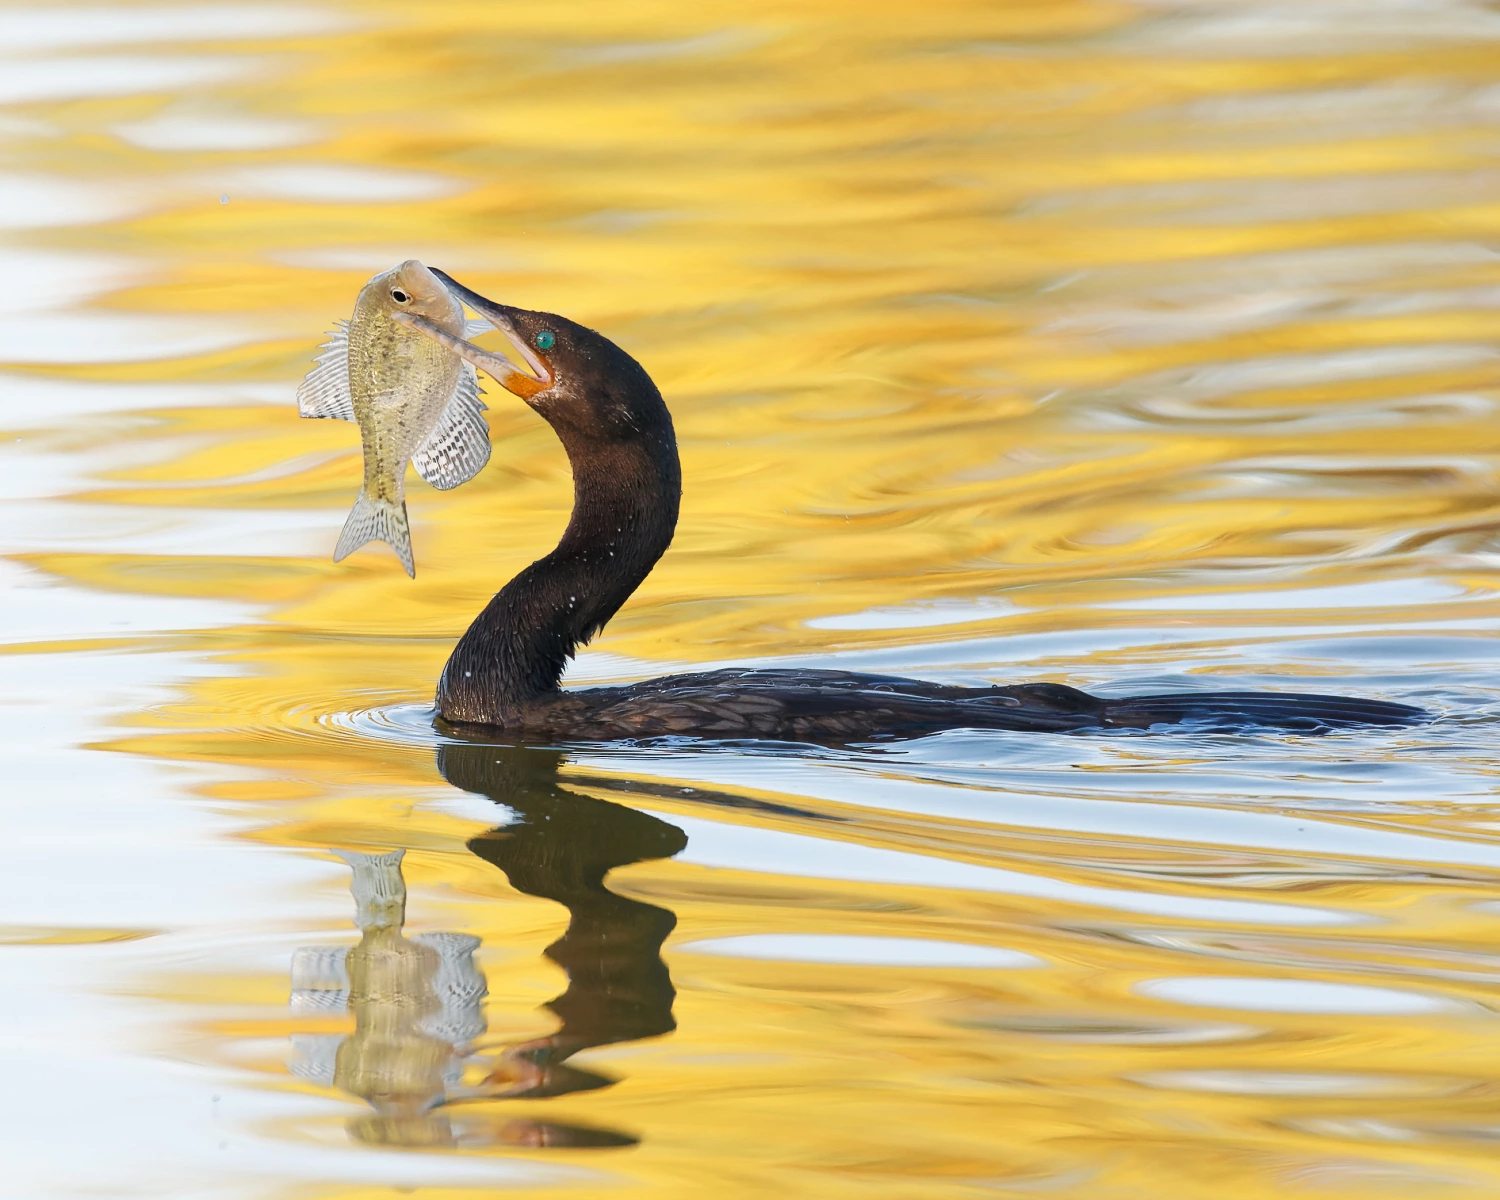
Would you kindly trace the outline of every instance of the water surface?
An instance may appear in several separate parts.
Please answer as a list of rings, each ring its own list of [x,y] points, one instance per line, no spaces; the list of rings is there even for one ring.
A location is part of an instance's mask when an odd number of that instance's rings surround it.
[[[18,1197],[538,1196],[1072,1197],[1493,1196],[1500,1187],[1500,794],[1500,489],[1498,15],[1481,3],[1218,2],[580,4],[17,4],[0,9],[0,703],[6,777],[0,868],[0,1153]],[[1434,725],[1322,737],[955,734],[847,749],[693,743],[495,748],[435,734],[430,688],[454,638],[501,580],[552,546],[572,495],[552,433],[511,396],[491,394],[492,464],[456,493],[411,486],[415,581],[382,548],[328,561],[360,474],[352,428],[297,419],[292,395],[322,336],[370,275],[414,255],[505,301],[562,312],[607,332],[650,368],[675,412],[687,484],[678,538],[649,581],[571,672],[577,684],[734,663],[835,664],[958,682],[1056,680],[1109,692],[1248,686],[1351,692],[1427,705]]]

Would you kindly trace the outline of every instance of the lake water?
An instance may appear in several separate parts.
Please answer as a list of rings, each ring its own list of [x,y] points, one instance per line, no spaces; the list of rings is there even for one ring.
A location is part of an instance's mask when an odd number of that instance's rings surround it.
[[[6,1197],[293,1197],[952,1198],[1492,1197],[1500,1192],[1500,356],[1500,13],[1476,0],[978,0],[531,4],[348,2],[0,7],[0,740],[4,740],[0,900],[0,1148]],[[413,255],[504,301],[562,312],[605,331],[648,366],[674,410],[687,480],[678,538],[648,582],[570,672],[577,684],[727,663],[836,664],[960,682],[1058,680],[1108,693],[1241,686],[1347,692],[1424,704],[1440,719],[1405,732],[1074,736],[967,732],[847,750],[696,742],[507,749],[444,741],[431,727],[432,682],[457,634],[500,582],[554,544],[572,499],[566,460],[547,426],[491,386],[492,464],[457,492],[411,486],[415,582],[384,547],[329,561],[361,470],[352,427],[297,419],[293,393],[320,340],[369,276]]]

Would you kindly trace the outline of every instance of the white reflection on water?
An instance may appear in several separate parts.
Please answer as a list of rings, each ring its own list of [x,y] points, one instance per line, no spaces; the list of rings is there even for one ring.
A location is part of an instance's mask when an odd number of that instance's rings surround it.
[[[226,602],[207,604],[198,599],[123,595],[115,597],[108,608],[100,604],[97,596],[77,588],[64,586],[43,573],[0,559],[0,645],[19,646],[29,642],[114,638],[197,629],[237,626],[259,616],[256,606]],[[66,674],[75,664],[65,663],[57,667]]]
[[[250,73],[255,65],[243,58],[197,56],[166,57],[142,56],[63,57],[4,61],[0,76],[0,104],[42,103],[90,98],[170,92],[220,81]]]
[[[1132,1077],[1147,1086],[1237,1095],[1290,1096],[1387,1096],[1448,1094],[1466,1085],[1466,1080],[1413,1076],[1318,1072],[1223,1070],[1160,1071]]]
[[[239,380],[227,383],[101,382],[0,373],[0,389],[7,399],[0,413],[0,431],[55,429],[60,425],[113,416],[126,421],[144,420],[165,409],[285,404],[284,387]],[[74,449],[75,460],[86,457],[86,451]]]
[[[1350,1014],[1388,1016],[1464,1012],[1463,1006],[1443,997],[1387,988],[1312,980],[1196,976],[1142,981],[1135,990],[1144,995],[1188,1005],[1250,1011],[1307,1014]]]
[[[1137,409],[1161,417],[1205,419],[1236,416],[1247,420],[1266,420],[1267,413],[1227,411],[1210,403],[1269,389],[1288,389],[1336,382],[1450,370],[1495,361],[1499,356],[1489,344],[1390,345],[1351,352],[1336,351],[1276,356],[1266,355],[1247,361],[1225,362],[1179,368],[1133,379],[1109,395],[1146,397],[1150,402],[1137,404]],[[1130,409],[1119,411],[1102,405],[1096,418],[1108,426],[1140,424]],[[1269,415],[1273,420],[1279,415],[1274,409]]]
[[[950,888],[1042,898],[1133,913],[1177,918],[1198,922],[1226,922],[1271,925],[1319,926],[1357,924],[1365,919],[1356,914],[1299,904],[1222,899],[1083,885],[1041,874],[1033,874],[849,842],[836,842],[774,830],[657,813],[689,834],[689,845],[675,861],[763,874],[878,882],[897,887]]]
[[[1200,589],[1184,596],[1161,595],[1129,599],[1116,599],[1098,607],[1146,611],[1278,611],[1304,609],[1344,609],[1422,606],[1453,600],[1489,598],[1490,593],[1468,589],[1449,582],[1422,578],[1418,579],[1391,579],[1323,587],[1295,587],[1272,591],[1234,590],[1213,591]],[[814,618],[805,623],[812,628],[854,630],[887,630],[940,627],[987,621],[1034,612],[1002,597],[985,597],[972,600],[935,600],[900,606],[872,608],[862,612]]]
[[[791,962],[902,967],[1012,969],[1044,966],[1043,960],[1023,952],[1000,947],[910,938],[826,934],[756,934],[687,942],[674,946],[675,952]]]
[[[601,1176],[585,1169],[494,1157],[478,1159],[438,1154],[372,1154],[360,1147],[278,1137],[278,1129],[314,1123],[332,1107],[327,1099],[298,1090],[245,1086],[221,1066],[184,1062],[139,1048],[140,1030],[161,1015],[152,1002],[116,995],[102,1005],[94,993],[101,969],[127,970],[127,964],[94,948],[7,948],[7,987],[0,991],[0,1030],[25,1030],[25,1036],[0,1036],[10,1086],[0,1098],[0,1144],[5,1156],[5,1195],[21,1200],[45,1196],[120,1195],[223,1200],[281,1195],[289,1178],[301,1186],[323,1182],[400,1189],[447,1185],[504,1189],[565,1184],[601,1188]],[[74,1153],[79,1130],[87,1130],[88,1153]]]
[[[1003,598],[995,597],[971,601],[951,600],[938,600],[903,606],[879,607],[856,613],[817,617],[805,622],[810,628],[853,630],[874,630],[940,627],[996,619],[1023,613],[1028,611]]]
[[[462,184],[450,177],[426,172],[372,168],[323,163],[307,164],[275,164],[241,169],[215,178],[223,181],[232,195],[243,194],[248,197],[264,196],[329,204],[367,203],[389,203],[430,199],[455,194],[462,190]]]
[[[60,176],[6,172],[0,174],[0,229],[37,229],[55,226],[79,225],[109,220],[137,211],[147,203],[144,193],[125,180],[113,180],[107,189],[85,180],[69,180]]]
[[[434,265],[464,261],[477,270],[498,271],[537,270],[539,263],[521,247],[475,247],[457,242],[440,242],[414,236],[406,241],[380,244],[351,244],[288,248],[276,251],[270,256],[277,262],[294,267],[328,271],[349,271],[373,274],[389,268],[391,264],[412,257]]]
[[[1269,610],[1384,608],[1432,604],[1461,599],[1488,598],[1489,592],[1476,592],[1445,581],[1419,578],[1415,579],[1386,579],[1364,583],[1310,588],[1292,588],[1276,591],[1198,592],[1191,595],[1162,596],[1110,602],[1113,608],[1162,611]]]
[[[1294,3],[1226,3],[1221,0],[1136,0],[1143,9],[1160,11],[1162,18],[1130,31],[1118,40],[1160,53],[1179,52],[1237,56],[1262,55],[1275,58],[1324,55],[1334,46],[1344,52],[1409,49],[1417,45],[1455,41],[1500,39],[1500,16],[1476,4],[1422,0],[1304,0]]]
[[[327,32],[353,24],[348,16],[325,8],[271,2],[261,3],[78,6],[61,4],[10,8],[0,12],[0,51],[11,54],[60,49],[150,43],[245,40]]]
[[[1100,780],[1111,795],[1093,798],[1034,790],[965,787],[894,776],[877,768],[728,754],[649,757],[636,762],[631,772],[634,778],[652,774],[715,785],[751,788],[878,809],[927,814],[1012,827],[1124,836],[1158,843],[1240,847],[1316,856],[1500,868],[1500,844],[1367,827],[1296,813],[1235,809],[1208,804],[1141,802],[1120,797],[1118,783]],[[614,755],[582,753],[579,763],[616,770]],[[1169,768],[1178,797],[1185,799],[1185,779]],[[1153,785],[1149,776],[1133,775],[1135,794]],[[1059,739],[1051,745],[1065,751],[1066,743]]]
[[[208,353],[258,340],[263,331],[234,325],[227,320],[185,316],[178,317],[169,322],[143,314],[107,311],[90,313],[85,326],[74,313],[25,313],[8,315],[0,324],[0,360],[8,363],[61,364],[136,362]]]
[[[339,523],[323,512],[291,508],[248,512],[242,509],[181,505],[166,516],[163,509],[143,507],[133,512],[124,507],[53,500],[42,503],[22,500],[2,502],[6,519],[16,521],[17,528],[5,539],[12,553],[59,551],[113,555],[127,541],[133,553],[147,555],[218,556],[228,553],[246,556],[273,555],[321,560],[327,557],[327,538],[338,535]]]
[[[5,287],[0,290],[0,312],[7,315],[68,306],[99,295],[140,277],[141,263],[116,255],[90,255],[50,251],[28,246],[2,245],[0,250],[5,270]],[[17,405],[6,404],[5,421]]]
[[[239,152],[288,148],[317,141],[321,135],[320,127],[311,121],[257,117],[231,111],[205,111],[185,107],[170,109],[145,120],[117,126],[115,131],[126,140],[145,149],[174,152]]]

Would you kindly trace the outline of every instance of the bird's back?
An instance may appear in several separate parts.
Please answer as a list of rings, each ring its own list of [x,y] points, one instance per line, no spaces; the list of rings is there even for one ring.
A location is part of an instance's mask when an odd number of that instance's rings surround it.
[[[957,728],[1055,732],[1094,729],[1139,729],[1178,724],[1223,728],[1261,727],[1317,733],[1354,726],[1402,726],[1420,722],[1428,716],[1420,709],[1397,703],[1301,693],[1255,692],[1201,692],[1106,699],[1063,685],[1047,683],[967,688],[891,676],[826,670],[730,669],[669,676],[635,684],[564,691],[535,710],[536,730],[556,737],[594,740],[678,735],[728,739],[747,738],[823,743],[917,736]]]

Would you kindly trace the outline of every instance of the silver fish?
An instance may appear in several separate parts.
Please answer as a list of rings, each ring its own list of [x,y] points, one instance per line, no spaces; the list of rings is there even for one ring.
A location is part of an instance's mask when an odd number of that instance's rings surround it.
[[[364,453],[364,477],[361,492],[345,524],[333,556],[337,562],[370,541],[380,539],[391,545],[410,577],[415,575],[404,495],[404,473],[408,459],[425,480],[439,489],[451,489],[469,480],[487,463],[490,453],[489,430],[481,414],[485,409],[474,368],[416,330],[391,318],[398,313],[415,314],[459,338],[469,331],[461,306],[432,272],[415,259],[373,277],[360,292],[350,322],[339,322],[296,393],[302,418],[332,418],[358,422]]]

